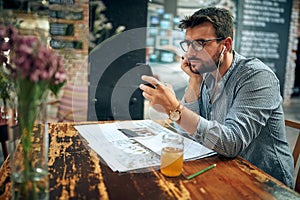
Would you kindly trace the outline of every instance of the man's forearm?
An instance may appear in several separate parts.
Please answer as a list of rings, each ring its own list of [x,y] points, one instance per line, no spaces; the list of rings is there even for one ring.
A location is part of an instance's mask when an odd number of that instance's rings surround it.
[[[191,135],[194,134],[197,128],[199,122],[200,116],[196,113],[189,109],[185,107],[184,108],[181,114],[181,118],[177,123],[186,131]]]
[[[191,78],[189,82],[189,84],[185,93],[184,98],[185,102],[189,103],[192,102],[197,101],[200,95],[200,86],[202,82],[202,78],[200,79],[193,78],[193,79]]]

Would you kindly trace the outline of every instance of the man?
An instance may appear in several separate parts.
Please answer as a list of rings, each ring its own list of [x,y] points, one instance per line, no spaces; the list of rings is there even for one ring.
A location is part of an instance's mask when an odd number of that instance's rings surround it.
[[[143,95],[156,110],[169,114],[169,118],[175,122],[188,133],[188,135],[203,145],[227,157],[234,157],[239,155],[292,188],[294,187],[293,178],[293,159],[286,138],[281,96],[279,82],[272,70],[267,66],[257,59],[243,57],[232,49],[233,41],[233,21],[232,16],[227,10],[219,8],[205,8],[197,11],[193,15],[182,20],[179,27],[186,30],[185,40],[180,43],[182,49],[186,52],[181,65],[182,70],[189,75],[189,83],[181,103],[177,100],[174,92],[170,87],[163,84],[153,77],[142,76],[143,80],[152,84],[154,89],[142,84],[140,87],[143,91]]]

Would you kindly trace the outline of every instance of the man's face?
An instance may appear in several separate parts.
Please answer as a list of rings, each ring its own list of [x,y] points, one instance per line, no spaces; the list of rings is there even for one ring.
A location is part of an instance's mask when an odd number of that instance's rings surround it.
[[[195,50],[192,46],[194,45],[190,45],[186,54],[187,57],[191,65],[191,67],[192,71],[197,72],[201,74],[214,71],[216,68],[217,70],[217,64],[219,60],[220,52],[219,54],[218,48],[220,48],[220,44],[215,40],[210,40],[212,41],[204,42],[204,46],[202,50],[200,51]],[[189,41],[196,40],[205,40],[217,38],[215,31],[211,23],[207,22],[204,23],[196,26],[195,27],[186,29],[186,37],[185,39]]]

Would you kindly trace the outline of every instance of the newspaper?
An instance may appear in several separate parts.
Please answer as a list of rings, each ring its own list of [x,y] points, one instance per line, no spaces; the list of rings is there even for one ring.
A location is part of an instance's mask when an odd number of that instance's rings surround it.
[[[151,120],[134,120],[130,121],[120,121],[111,123],[99,124],[77,125],[74,127],[87,142],[88,146],[94,150],[106,163],[113,171],[124,172],[152,167],[158,167],[160,164],[160,157],[162,142],[162,135],[169,133],[176,133]],[[215,152],[188,138],[184,137],[184,160],[191,160],[206,157],[215,154]]]

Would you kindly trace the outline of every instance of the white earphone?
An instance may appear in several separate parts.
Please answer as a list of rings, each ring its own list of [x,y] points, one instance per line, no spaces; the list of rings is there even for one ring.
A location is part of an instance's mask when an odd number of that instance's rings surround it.
[[[223,55],[225,50],[226,50],[226,46],[224,46],[222,51],[221,54],[222,55]]]
[[[217,65],[217,67],[218,69],[221,63],[221,59],[223,56],[226,49],[226,46],[224,46],[222,52],[220,53]]]

